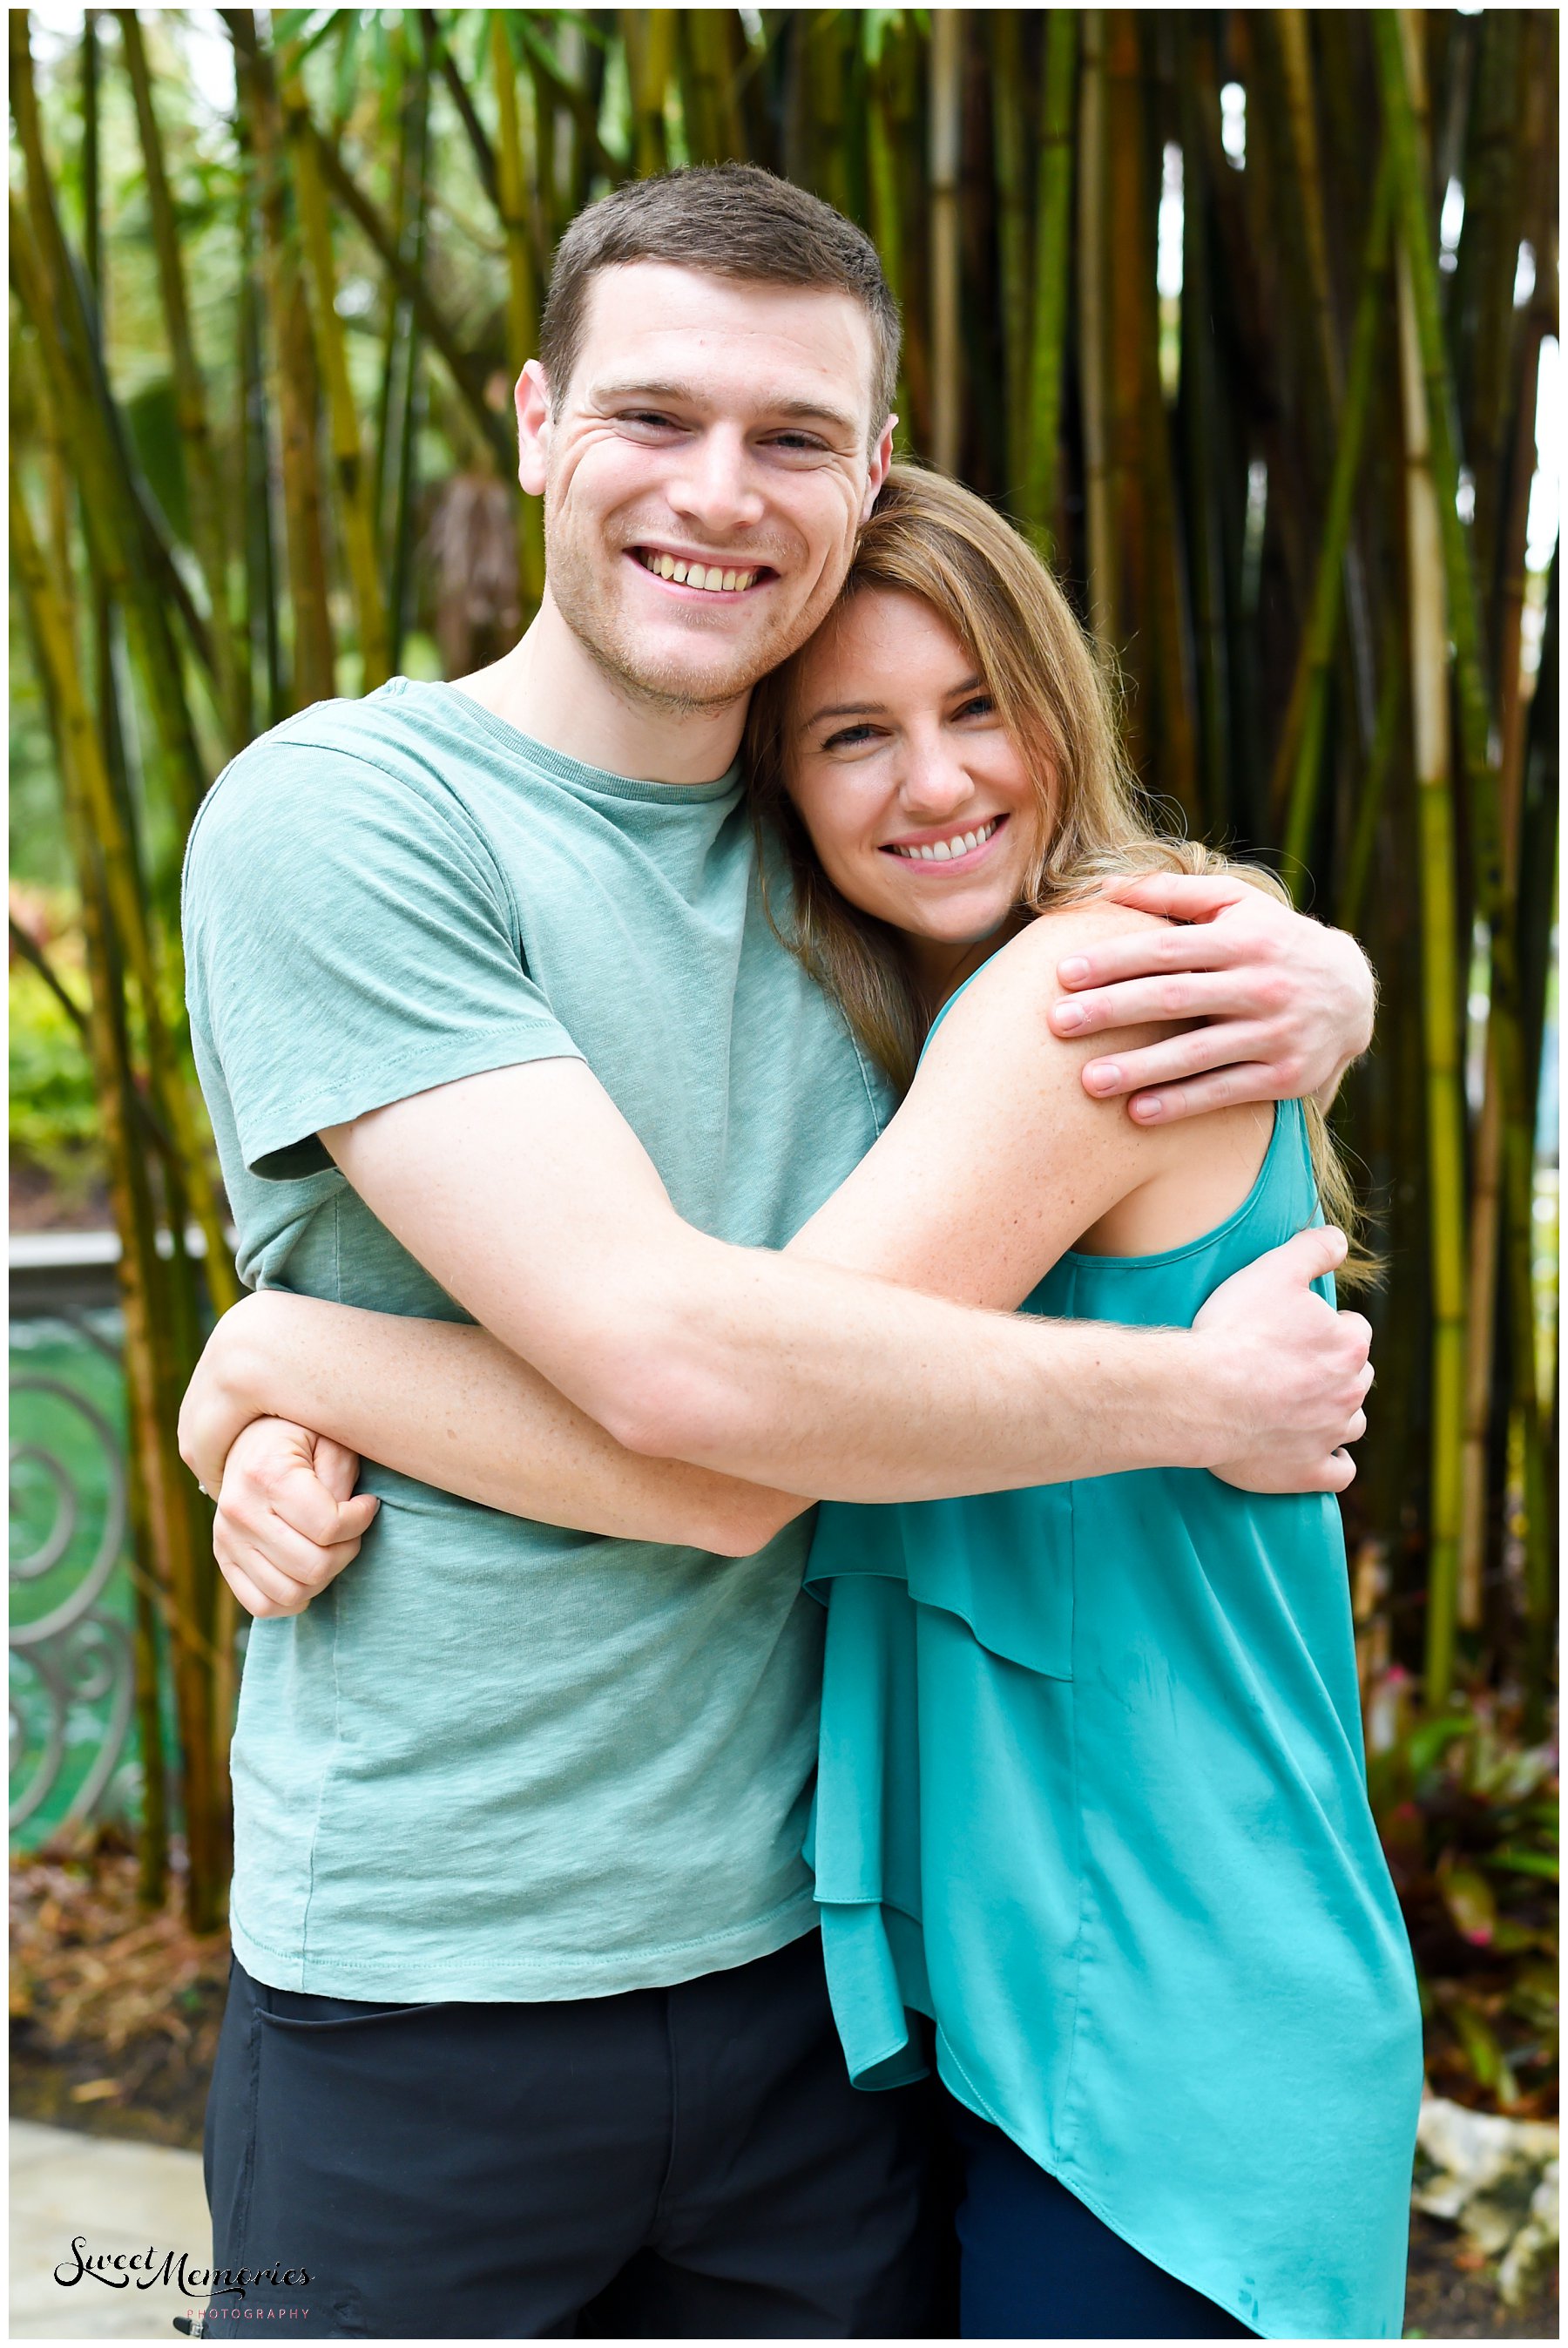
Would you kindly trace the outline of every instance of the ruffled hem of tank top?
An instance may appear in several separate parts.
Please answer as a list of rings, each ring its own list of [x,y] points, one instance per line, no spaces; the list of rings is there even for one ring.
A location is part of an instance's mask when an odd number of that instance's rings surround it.
[[[875,2091],[907,2085],[929,2075],[932,2066],[922,2047],[922,2022],[935,2022],[920,1926],[917,1921],[885,1902],[848,1903],[819,1901],[822,1939],[831,2003],[851,2077],[856,2088]]]
[[[961,1621],[979,1646],[998,1659],[1051,1680],[1071,1679],[1073,1622],[1072,1487],[1065,1484],[959,1500],[921,1503],[919,1542],[907,1546],[898,1506],[843,1511],[822,1523],[809,1560],[806,1587],[825,1603],[829,1583],[859,1577],[894,1585],[916,1606],[933,1608]],[[939,1526],[931,1521],[937,1511],[948,1520]]]

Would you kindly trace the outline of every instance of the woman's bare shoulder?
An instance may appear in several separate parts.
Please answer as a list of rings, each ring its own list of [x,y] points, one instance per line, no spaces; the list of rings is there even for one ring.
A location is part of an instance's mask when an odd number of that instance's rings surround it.
[[[969,1004],[968,1018],[979,1020],[1009,1007],[1020,995],[1045,1008],[1065,991],[1057,975],[1058,965],[1071,956],[1109,938],[1142,932],[1170,932],[1175,925],[1163,918],[1098,896],[1050,910],[1040,914],[987,961],[953,1010],[954,1017]]]

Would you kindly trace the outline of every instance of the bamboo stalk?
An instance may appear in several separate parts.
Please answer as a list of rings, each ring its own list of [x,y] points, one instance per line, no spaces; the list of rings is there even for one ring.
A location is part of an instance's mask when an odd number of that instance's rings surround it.
[[[292,700],[299,707],[331,697],[335,690],[334,652],[328,597],[328,569],[323,528],[323,499],[318,458],[318,384],[311,323],[289,219],[280,102],[272,59],[257,42],[253,15],[250,10],[222,11],[234,44],[238,88],[241,91],[258,174],[263,267],[272,328],[272,405],[279,419],[286,562],[293,622]]]
[[[518,11],[516,31],[528,52],[532,67],[539,82],[556,103],[564,107],[573,118],[582,149],[581,162],[587,173],[600,176],[616,184],[626,176],[625,164],[604,145],[599,130],[600,89],[573,83],[562,74],[556,60],[526,12]],[[593,54],[602,58],[604,48],[596,44]]]
[[[1522,1416],[1529,1485],[1543,1489],[1542,1439],[1535,1394],[1531,1226],[1533,1131],[1522,1050],[1513,907],[1506,873],[1491,709],[1471,551],[1458,509],[1459,474],[1452,388],[1444,346],[1437,273],[1423,192],[1428,178],[1419,69],[1419,29],[1409,12],[1376,11],[1373,23],[1387,135],[1395,167],[1399,221],[1409,280],[1412,326],[1430,430],[1430,458],[1454,665],[1477,911],[1491,932],[1491,975],[1488,1032],[1501,1095],[1503,1215],[1515,1397]],[[1538,1506],[1526,1530],[1527,1569],[1534,1606],[1550,1606],[1550,1561],[1544,1550],[1545,1510]]]
[[[1481,1626],[1488,1530],[1489,1441],[1493,1412],[1493,1373],[1504,1142],[1501,1087],[1495,1049],[1488,1048],[1482,1106],[1475,1140],[1471,1220],[1463,1493],[1459,1574],[1459,1622],[1468,1629]],[[1530,355],[1520,374],[1514,474],[1505,527],[1502,563],[1504,599],[1500,674],[1502,686],[1502,751],[1499,778],[1503,829],[1504,880],[1511,901],[1516,900],[1524,740],[1521,659],[1522,594],[1529,503],[1533,469],[1535,396],[1541,336],[1539,330],[1529,335]]]
[[[413,542],[418,436],[425,409],[425,378],[421,360],[421,314],[417,301],[400,305],[393,353],[396,374],[390,378],[390,415],[395,424],[395,467],[389,468],[391,493],[390,540],[391,585],[389,596],[394,663],[398,661],[408,619],[413,566]],[[400,108],[402,138],[398,255],[415,285],[423,283],[427,211],[427,163],[429,131],[429,75],[416,67],[406,81]]]
[[[1079,19],[1073,9],[1052,9],[1047,18],[1043,118],[1036,191],[1036,237],[1032,326],[1028,378],[1028,420],[1023,503],[1025,517],[1045,536],[1055,534],[1062,401],[1071,278],[1072,146]]]
[[[128,1515],[135,1560],[134,1698],[142,1766],[138,1836],[139,1903],[148,1910],[160,1910],[167,1897],[169,1861],[169,1804],[155,1614],[151,1594],[158,1566],[144,1460],[132,1404],[126,1450]],[[128,1179],[144,1133],[165,1152],[169,1148],[143,1090],[125,1079],[129,1063],[122,1002],[117,1002],[112,1047],[106,1052],[103,1023],[95,1034],[87,1014],[77,1011],[39,953],[36,963],[77,1021],[88,1047],[97,1094],[107,1091],[110,1057],[118,1079],[104,1137],[118,1195],[114,1213],[121,1242],[117,1281],[121,1298],[123,1331],[128,1332],[138,1308],[134,1295],[127,1313],[127,1288],[145,1277],[141,1249],[130,1228],[138,1220],[144,1234],[150,1223],[150,1207],[138,1216],[129,1199]],[[102,262],[97,11],[85,14],[82,61],[84,260],[101,337],[105,335],[106,288]],[[125,765],[114,662],[113,612],[100,572],[93,566],[91,608],[99,737],[105,763],[118,791],[124,793]],[[242,722],[249,719],[250,664],[241,633],[235,632],[233,695]],[[128,1336],[122,1357],[130,1395]],[[83,841],[76,840],[78,870],[82,870]],[[94,895],[101,937],[102,908]],[[57,458],[51,470],[64,479]],[[25,937],[12,923],[12,938]]]
[[[229,586],[228,501],[222,495],[203,380],[194,350],[179,241],[138,17],[134,10],[116,10],[137,115],[166,330],[173,375],[176,417],[185,456],[190,491],[191,536],[207,589],[218,703],[229,752],[237,751],[248,736],[248,716],[241,698],[241,664],[237,655]]]
[[[1512,361],[1514,341],[1513,282],[1524,214],[1525,113],[1523,82],[1525,11],[1491,9],[1481,19],[1471,127],[1463,164],[1465,211],[1450,304],[1455,382],[1475,479],[1474,539],[1477,573],[1485,595],[1497,576],[1507,437],[1512,417]]]
[[[688,70],[686,106],[692,161],[718,162],[742,159],[745,149],[734,100],[735,62],[730,43],[734,18],[729,10],[711,9],[682,9],[677,14]]]
[[[284,128],[312,295],[310,313],[316,358],[325,392],[340,521],[358,629],[362,667],[361,690],[367,693],[384,682],[391,672],[385,613],[378,567],[371,473],[364,461],[341,320],[336,308],[337,287],[329,221],[316,145],[309,134],[302,85],[286,65],[280,77]]]
[[[1331,408],[1337,408],[1344,372],[1334,309],[1327,231],[1321,199],[1322,174],[1317,127],[1309,41],[1308,11],[1286,8],[1273,14],[1280,51],[1287,121],[1294,156],[1315,330]]]
[[[1281,744],[1281,766],[1288,776],[1287,795],[1276,767],[1275,802],[1288,798],[1284,851],[1284,872],[1298,905],[1307,894],[1319,787],[1329,678],[1341,610],[1341,594],[1384,314],[1388,242],[1392,206],[1392,175],[1385,156],[1378,173],[1333,473],[1308,623],[1302,640],[1291,700],[1296,723],[1287,716]],[[1284,766],[1295,736],[1294,757]]]
[[[1104,12],[1091,9],[1084,14],[1079,112],[1080,198],[1078,208],[1078,334],[1089,565],[1088,589],[1091,627],[1102,645],[1111,646],[1120,607],[1120,585],[1110,484],[1110,444],[1104,290],[1106,280],[1105,209],[1107,190]]]
[[[84,493],[84,512],[100,561],[126,618],[179,817],[188,824],[205,786],[169,620],[170,606],[184,609],[170,582],[173,567],[135,492],[133,479],[52,196],[32,77],[26,11],[10,12],[10,99],[26,164],[26,211],[12,191],[10,261],[14,282],[39,339],[52,395]],[[191,633],[210,657],[203,631]]]
[[[121,1000],[113,981],[112,891],[98,886],[101,807],[108,796],[107,777],[83,789],[99,756],[97,734],[80,691],[62,563],[46,561],[19,485],[14,452],[10,470],[10,519],[14,559],[56,726],[68,829],[77,866],[88,952],[89,1032],[99,1109],[104,1121],[113,1208],[121,1241],[121,1297],[125,1318],[128,1388],[136,1433],[148,1478],[155,1555],[181,1611],[192,1614],[200,1569],[190,1535],[185,1477],[174,1451],[172,1414],[159,1406],[165,1383],[156,1365],[159,1281],[151,1202],[140,1153],[126,1113],[128,1055]],[[220,1911],[225,1867],[225,1809],[214,1778],[210,1683],[189,1671],[177,1675],[190,1864],[187,1888],[192,1922],[209,1930]]]
[[[1374,731],[1336,916],[1337,925],[1358,934],[1360,931],[1377,837],[1399,739],[1407,686],[1407,668],[1400,659],[1393,625],[1387,632],[1380,690]]]
[[[897,145],[892,118],[887,26],[880,21],[868,29],[869,67],[866,114],[866,165],[871,231],[889,288],[902,311],[905,305],[907,284],[902,203],[898,183]],[[901,350],[896,405],[905,443],[915,438],[915,421],[908,372],[908,337],[907,334]]]
[[[1020,11],[1002,8],[989,13],[991,124],[996,208],[997,283],[1004,371],[1008,494],[1023,520],[1035,518],[1024,512],[1029,458],[1031,301],[1029,140],[1026,130],[1026,64]]]
[[[483,438],[494,453],[505,478],[515,469],[516,451],[508,430],[486,402],[484,375],[470,356],[462,351],[456,333],[420,273],[408,263],[376,208],[363,192],[333,147],[313,128],[326,186],[360,225],[397,291],[408,300],[414,317],[442,360]]]
[[[1458,1038],[1460,979],[1456,955],[1454,814],[1449,724],[1448,621],[1426,396],[1408,258],[1399,253],[1398,294],[1401,386],[1405,419],[1410,659],[1422,909],[1421,936],[1428,1135],[1432,1342],[1430,1481],[1425,1698],[1433,1712],[1447,1701],[1452,1684],[1461,1490],[1460,1477],[1464,1429],[1465,1271],[1464,1195],[1464,1112]]]
[[[499,181],[495,150],[433,10],[417,11],[418,27],[425,45],[427,61],[439,72],[466,131],[482,184],[494,207],[500,211]]]
[[[507,263],[507,335],[509,369],[514,386],[520,379],[526,361],[538,354],[539,296],[526,214],[526,183],[514,67],[504,11],[492,11],[490,18],[493,67],[497,98],[498,129],[497,162],[498,208],[506,237]],[[520,608],[525,625],[539,604],[544,586],[544,550],[541,503],[528,497],[518,518],[518,542]]]
[[[961,238],[958,205],[961,121],[962,17],[954,8],[932,11],[929,58],[928,133],[932,407],[930,458],[938,470],[953,475],[958,469],[962,415],[962,354],[960,334]]]
[[[1223,838],[1228,825],[1227,778],[1230,726],[1230,683],[1225,612],[1221,435],[1213,312],[1206,145],[1202,137],[1192,32],[1182,27],[1181,117],[1184,172],[1180,425],[1183,430],[1193,600],[1201,783],[1206,833]]]
[[[616,12],[627,58],[631,91],[636,176],[649,177],[668,169],[669,159],[664,108],[673,66],[676,11],[670,9],[625,9]]]
[[[106,893],[115,927],[135,975],[143,1015],[155,1103],[171,1140],[174,1161],[185,1170],[209,1251],[209,1273],[216,1309],[224,1311],[239,1295],[186,1080],[175,1059],[163,1013],[163,987],[154,952],[136,854],[81,687],[68,612],[62,599],[67,573],[53,586],[15,486],[12,501],[19,573],[27,586],[42,668],[59,719],[62,761],[77,779],[102,863]]]

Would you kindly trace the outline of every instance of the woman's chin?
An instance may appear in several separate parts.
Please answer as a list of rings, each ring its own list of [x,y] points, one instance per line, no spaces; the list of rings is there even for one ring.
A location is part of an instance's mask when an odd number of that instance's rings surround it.
[[[883,915],[891,925],[907,933],[956,948],[979,945],[996,938],[1009,924],[1018,909],[1010,899],[1000,905],[992,900],[982,906],[956,901],[927,907],[905,903]]]

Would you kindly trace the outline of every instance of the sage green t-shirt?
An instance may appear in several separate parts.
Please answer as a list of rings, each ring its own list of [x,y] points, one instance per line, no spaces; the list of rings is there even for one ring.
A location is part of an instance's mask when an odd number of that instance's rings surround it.
[[[397,679],[363,701],[318,704],[261,738],[229,767],[200,809],[186,862],[185,927],[193,1042],[237,1225],[242,1279],[399,1314],[466,1319],[329,1162],[318,1129],[473,1073],[550,1056],[585,1059],[645,1145],[683,1218],[734,1243],[782,1246],[871,1145],[887,1101],[837,1014],[777,942],[766,921],[740,778],[678,788],[595,772],[530,741],[456,689]],[[301,1617],[251,1627],[235,1740],[234,1946],[246,1969],[272,1986],[378,2000],[558,2000],[671,1982],[768,1954],[813,1925],[812,1885],[801,1857],[820,1690],[821,1610],[801,1592],[809,1518],[747,1560],[569,1531],[490,1511],[371,1466],[382,1507],[360,1556]],[[518,1196],[515,1246],[548,1249],[552,1235]]]

